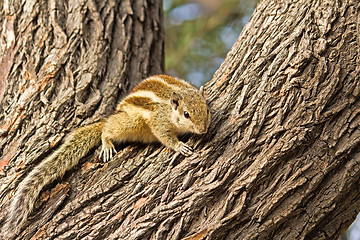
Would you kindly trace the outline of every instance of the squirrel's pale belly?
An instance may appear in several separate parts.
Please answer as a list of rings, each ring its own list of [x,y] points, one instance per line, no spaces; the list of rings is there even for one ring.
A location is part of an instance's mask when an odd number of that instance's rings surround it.
[[[117,116],[110,116],[109,120],[112,124],[106,124],[105,122],[106,127],[105,134],[111,135],[113,141],[120,142],[142,142],[147,143],[156,142],[160,141],[154,136],[149,127],[147,126],[146,122],[141,116],[133,114],[129,114],[125,112],[116,113],[124,116],[120,118]],[[124,121],[125,118],[128,121]],[[122,125],[124,127],[118,127]]]
[[[123,141],[126,142],[142,142],[146,143],[159,142],[159,140],[150,132],[140,132],[142,133],[136,132],[129,132],[125,137]]]
[[[125,131],[122,131],[122,135],[121,139],[118,140],[121,142],[139,142],[148,143],[157,142],[159,141],[154,135],[151,131],[149,127],[145,124],[144,125],[144,121],[138,121],[137,126],[136,128],[129,128]]]

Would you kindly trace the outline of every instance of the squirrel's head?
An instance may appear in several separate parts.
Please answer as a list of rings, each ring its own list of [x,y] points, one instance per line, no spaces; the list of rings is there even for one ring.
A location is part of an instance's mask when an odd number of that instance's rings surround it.
[[[203,134],[206,133],[210,123],[210,113],[203,95],[203,87],[198,90],[194,88],[194,90],[189,90],[177,92],[173,92],[171,99],[172,115],[172,120],[174,124],[180,133],[191,132],[199,134]]]

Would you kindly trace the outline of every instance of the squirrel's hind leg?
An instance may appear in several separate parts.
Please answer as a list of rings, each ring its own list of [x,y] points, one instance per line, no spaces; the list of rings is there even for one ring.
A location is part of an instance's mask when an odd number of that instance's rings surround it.
[[[119,112],[107,118],[102,129],[101,140],[102,144],[101,151],[99,155],[99,158],[103,160],[103,162],[105,162],[109,161],[112,157],[116,155],[117,152],[114,146],[113,141],[121,141],[123,137],[126,130],[126,125],[125,121],[129,118],[128,117],[125,112]]]

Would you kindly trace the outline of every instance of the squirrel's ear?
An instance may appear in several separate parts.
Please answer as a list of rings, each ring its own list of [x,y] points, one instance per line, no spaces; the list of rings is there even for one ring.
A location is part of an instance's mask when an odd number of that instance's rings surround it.
[[[200,93],[203,97],[204,95],[204,89],[202,85],[199,90]]]
[[[178,107],[179,105],[179,101],[183,98],[182,97],[179,93],[173,92],[172,94],[171,101],[170,99],[171,105],[174,107],[175,111]]]

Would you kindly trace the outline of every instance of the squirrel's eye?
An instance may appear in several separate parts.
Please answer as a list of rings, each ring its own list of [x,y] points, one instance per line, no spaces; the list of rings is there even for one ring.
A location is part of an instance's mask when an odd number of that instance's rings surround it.
[[[189,113],[186,111],[184,111],[184,117],[189,119],[190,117]]]

